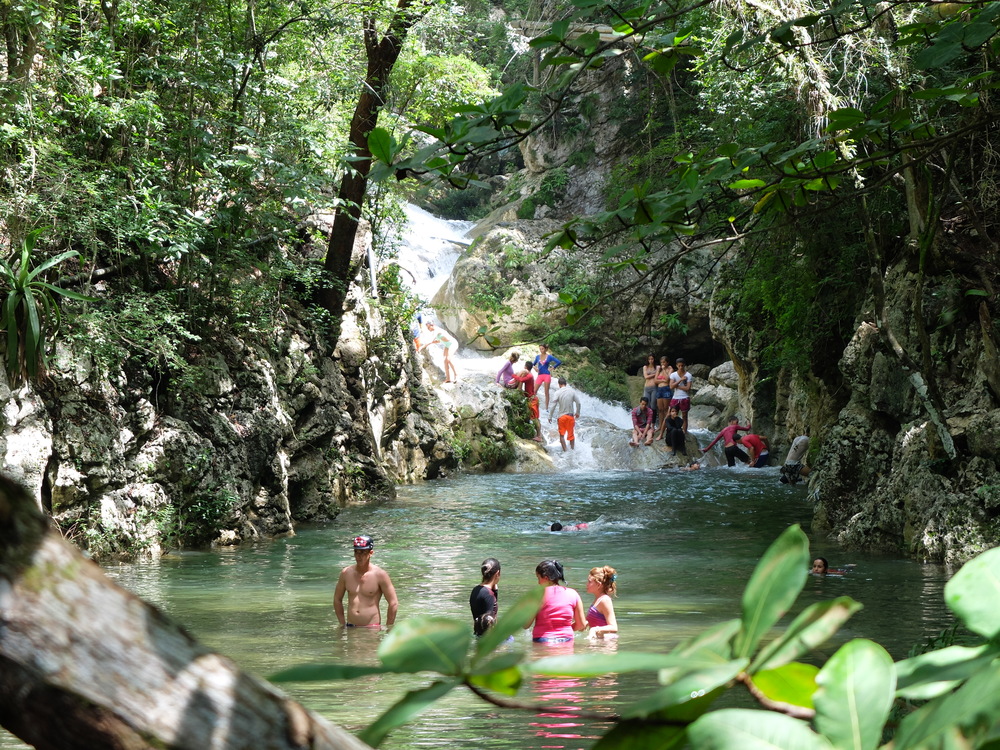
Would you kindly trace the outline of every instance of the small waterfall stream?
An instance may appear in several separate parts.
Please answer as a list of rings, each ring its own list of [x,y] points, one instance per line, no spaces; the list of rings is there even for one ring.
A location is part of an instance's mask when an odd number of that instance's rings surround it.
[[[429,302],[448,278],[455,264],[470,241],[466,234],[473,226],[472,222],[452,221],[441,219],[418,207],[408,204],[405,209],[407,224],[402,234],[403,242],[397,261],[407,272],[403,277],[411,280],[411,287],[425,302]],[[610,429],[631,429],[631,418],[627,409],[580,392],[581,410],[575,451],[562,455],[554,423],[549,426],[543,398],[541,420],[547,449],[559,470],[591,470],[599,466],[593,455],[590,437],[596,431],[606,432]],[[461,376],[458,384],[441,386],[444,391],[473,384],[478,388],[489,387],[505,360],[505,350],[493,355],[461,348],[454,360]],[[431,359],[441,367],[443,355],[437,346],[430,351]]]

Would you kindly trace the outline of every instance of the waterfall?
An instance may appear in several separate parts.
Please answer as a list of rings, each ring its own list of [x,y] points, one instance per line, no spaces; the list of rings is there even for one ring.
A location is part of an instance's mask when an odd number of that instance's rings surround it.
[[[397,260],[413,290],[426,302],[432,298],[448,279],[455,264],[470,241],[466,236],[474,222],[445,220],[411,204],[404,206],[407,223],[401,234],[403,239]],[[561,469],[587,469],[596,466],[590,444],[590,436],[596,431],[631,429],[631,417],[628,409],[601,400],[578,390],[581,401],[581,418],[579,422],[576,449],[572,454],[562,455],[553,423],[550,429],[544,407],[544,395],[541,396],[542,424],[548,450]],[[496,355],[461,349],[455,359],[461,381],[473,382],[480,387],[488,386],[506,360],[503,353]],[[430,355],[436,364],[441,365],[442,355],[438,347],[431,347]],[[552,393],[559,387],[553,382]]]
[[[411,288],[425,301],[431,300],[447,279],[460,255],[470,242],[466,235],[473,226],[473,222],[441,219],[412,204],[406,204],[404,209],[407,221],[402,234],[402,244],[396,261],[407,273],[412,280]]]

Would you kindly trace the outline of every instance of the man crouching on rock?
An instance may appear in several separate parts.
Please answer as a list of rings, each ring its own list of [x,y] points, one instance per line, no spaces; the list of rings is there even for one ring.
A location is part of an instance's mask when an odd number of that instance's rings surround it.
[[[342,627],[381,627],[380,600],[384,594],[387,603],[386,626],[393,626],[398,608],[398,599],[393,585],[387,572],[378,566],[371,563],[374,546],[372,536],[362,535],[354,538],[353,543],[355,563],[344,568],[341,572],[335,589],[334,606],[336,615]],[[348,608],[346,618],[343,603],[345,592],[348,597]]]

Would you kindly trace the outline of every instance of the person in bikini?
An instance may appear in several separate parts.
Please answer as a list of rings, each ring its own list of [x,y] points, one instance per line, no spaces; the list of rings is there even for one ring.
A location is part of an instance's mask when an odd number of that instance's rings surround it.
[[[675,369],[670,365],[666,356],[662,356],[655,376],[656,388],[654,413],[659,421],[658,433],[655,439],[663,439],[666,427],[666,420],[673,393],[670,383],[670,377]]]
[[[386,626],[394,625],[398,609],[398,599],[393,585],[387,572],[378,566],[371,563],[374,547],[373,538],[367,535],[361,535],[354,538],[353,543],[355,563],[342,569],[334,592],[334,607],[337,618],[341,625],[347,627],[381,627],[380,601],[384,595],[387,604],[386,617]],[[346,617],[343,601],[346,592],[348,599]]]
[[[586,620],[590,628],[588,639],[617,638],[618,629],[612,597],[616,595],[616,587],[617,573],[615,569],[609,566],[591,568],[586,590],[596,598],[586,613]]]
[[[540,353],[535,358],[533,363],[537,371],[535,386],[536,391],[540,391],[543,383],[544,385],[545,399],[545,409],[549,410],[551,377],[550,368],[557,367],[562,364],[561,360],[550,354],[547,345],[540,343],[539,348]]]
[[[428,321],[426,327],[430,335],[429,340],[423,345],[426,347],[435,344],[442,346],[445,375],[445,383],[458,382],[457,370],[450,356],[458,351],[458,342],[456,338],[443,329],[438,329],[434,322]]]

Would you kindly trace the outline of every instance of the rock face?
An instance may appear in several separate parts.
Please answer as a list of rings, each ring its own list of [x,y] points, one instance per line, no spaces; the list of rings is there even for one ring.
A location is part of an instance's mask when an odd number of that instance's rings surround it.
[[[164,548],[183,544],[234,543],[253,537],[292,533],[296,521],[331,518],[347,503],[394,496],[394,484],[441,476],[459,467],[451,430],[454,415],[440,404],[412,356],[412,345],[356,293],[336,352],[324,349],[301,321],[290,318],[277,342],[254,341],[220,331],[199,345],[197,381],[169,380],[152,366],[104,373],[84,352],[61,347],[44,387],[14,390],[0,384],[5,400],[0,445],[3,472],[28,488],[66,532],[82,541],[94,556],[157,554]]]
[[[1000,433],[1000,389],[996,385],[995,326],[984,309],[962,309],[962,300],[952,301],[950,325],[926,332],[928,350],[934,353],[934,372],[925,373],[920,365],[921,333],[910,314],[909,303],[917,293],[914,276],[902,263],[885,273],[885,299],[890,302],[883,326],[874,325],[870,314],[863,313],[835,371],[821,374],[782,372],[764,382],[762,356],[754,337],[728,325],[733,318],[725,304],[712,306],[712,331],[731,353],[738,382],[740,412],[752,418],[755,430],[772,436],[772,455],[779,459],[795,435],[810,432],[813,444],[813,468],[808,487],[816,500],[815,531],[832,534],[845,545],[906,553],[927,559],[958,562],[1000,542]],[[926,279],[924,286],[925,311],[949,297],[950,278]],[[891,344],[890,332],[901,350]]]

